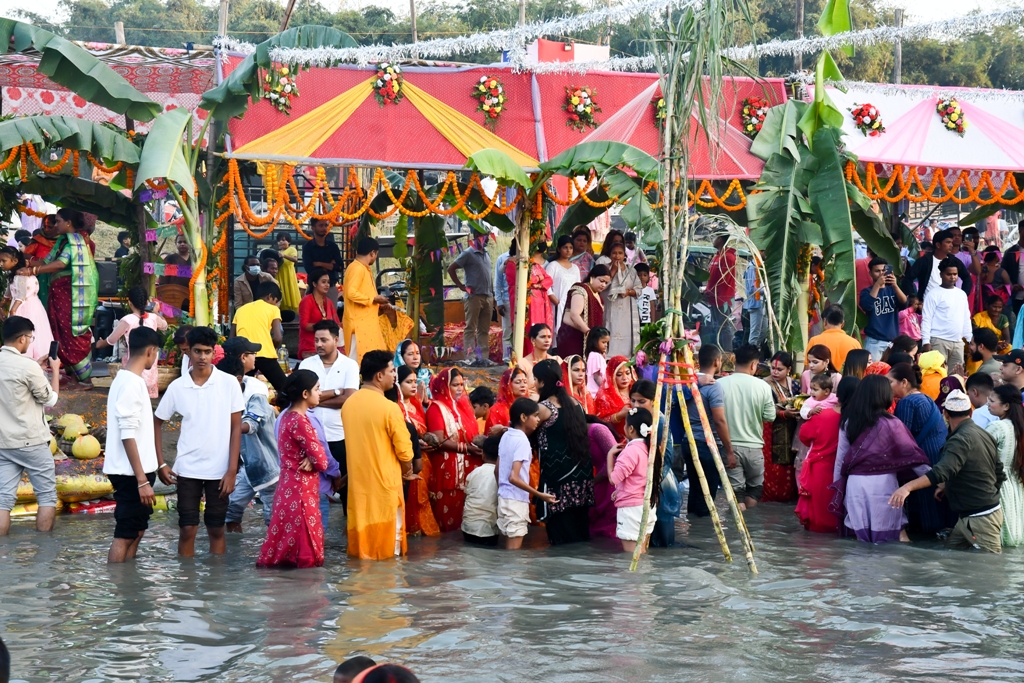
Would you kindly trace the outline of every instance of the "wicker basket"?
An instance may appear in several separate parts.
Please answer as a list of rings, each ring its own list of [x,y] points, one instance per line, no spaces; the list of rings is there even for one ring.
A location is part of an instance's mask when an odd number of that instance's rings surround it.
[[[177,379],[180,375],[181,370],[180,366],[172,366],[160,365],[158,368],[158,377],[157,384],[159,392],[164,392],[173,380]]]
[[[115,378],[117,373],[121,368],[122,366],[120,362],[108,362],[107,365],[108,369],[109,377],[111,381]]]

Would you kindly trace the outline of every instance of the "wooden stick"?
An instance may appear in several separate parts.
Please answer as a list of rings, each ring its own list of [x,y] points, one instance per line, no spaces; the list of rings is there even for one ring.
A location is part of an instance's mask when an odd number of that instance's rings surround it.
[[[630,571],[636,570],[640,556],[646,548],[646,527],[650,513],[650,502],[654,479],[654,467],[658,444],[660,408],[663,384],[663,373],[665,369],[666,355],[662,353],[658,366],[652,425],[652,431],[647,468],[643,510],[640,523],[639,535],[630,566]],[[658,484],[660,487],[660,473],[658,473]]]
[[[683,422],[692,457],[692,465],[697,474],[704,498],[712,519],[714,529],[727,562],[732,562],[732,557],[724,533],[719,515],[704,472],[703,466],[701,465],[692,427],[688,418],[684,412]],[[677,385],[675,392],[680,405],[681,411],[685,411],[686,402],[683,394],[681,385]]]
[[[691,373],[691,392],[705,433],[705,437],[721,479],[721,483],[741,537],[748,566],[752,573],[758,573],[753,557],[754,547],[737,501],[726,470],[713,436],[710,425],[696,381],[696,376]],[[686,364],[693,365],[693,357],[689,343],[684,348],[684,357]]]

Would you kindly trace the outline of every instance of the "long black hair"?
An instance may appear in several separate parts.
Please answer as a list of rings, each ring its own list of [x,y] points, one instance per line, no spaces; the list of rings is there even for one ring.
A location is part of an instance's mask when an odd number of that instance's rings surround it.
[[[65,207],[58,209],[57,214],[59,216],[65,221],[70,223],[75,231],[78,232],[85,228],[85,222],[83,214],[81,212]]]
[[[149,296],[147,290],[143,287],[139,286],[135,286],[128,290],[127,298],[133,307],[140,311],[140,319],[144,319],[147,316],[146,309],[149,303]]]
[[[571,398],[562,382],[562,373],[560,364],[552,359],[546,359],[534,365],[533,374],[539,385],[538,390],[540,401],[553,397],[558,402],[560,413],[563,418],[570,455],[578,462],[589,466],[590,460],[588,429],[584,413],[575,400]]]
[[[1024,483],[1024,405],[1020,391],[1013,385],[1005,384],[995,388],[995,393],[1000,402],[1007,405],[1007,413],[1005,418],[1012,423],[1016,440],[1016,451],[1013,466],[1014,471],[1020,481]]]
[[[874,427],[881,418],[892,418],[888,411],[892,404],[893,396],[890,384],[887,377],[879,375],[868,375],[861,379],[860,383],[849,402],[843,404],[840,426],[846,430],[848,441],[852,444],[860,435]]]
[[[843,376],[851,376],[859,378],[864,378],[870,359],[870,352],[864,349],[855,349],[848,352],[842,370]]]
[[[282,412],[303,398],[303,392],[312,390],[316,386],[319,381],[318,375],[313,371],[306,369],[296,369],[287,379],[282,390],[277,397],[277,406]]]
[[[601,353],[596,348],[599,340],[605,337],[610,337],[610,332],[607,327],[597,326],[591,328],[587,334],[585,340],[584,359],[588,358],[591,352]]]
[[[9,246],[3,246],[0,250],[0,254],[6,254],[15,259],[16,264],[12,270],[14,272],[22,268],[25,268],[27,264],[23,253],[19,250]]]

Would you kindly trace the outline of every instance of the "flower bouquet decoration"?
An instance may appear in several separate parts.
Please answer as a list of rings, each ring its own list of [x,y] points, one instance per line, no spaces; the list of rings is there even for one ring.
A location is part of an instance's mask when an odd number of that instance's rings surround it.
[[[598,125],[593,115],[602,111],[594,98],[596,91],[588,86],[578,87],[566,87],[566,100],[562,108],[567,114],[566,125],[582,132],[588,128],[596,128]]]
[[[876,137],[885,132],[885,128],[879,111],[871,103],[859,104],[855,104],[854,108],[850,109],[855,125],[865,136]]]
[[[664,98],[659,92],[650,102],[653,112],[655,122],[659,129],[664,128],[665,122],[667,115],[667,106]]]
[[[405,97],[402,88],[404,81],[401,69],[398,65],[387,62],[382,62],[377,65],[376,79],[374,81],[374,94],[381,108],[389,103],[397,104]]]
[[[482,76],[477,84],[473,87],[472,96],[477,102],[477,111],[483,113],[485,125],[494,130],[501,114],[504,110],[506,101],[502,82],[497,78],[489,76]]]
[[[771,105],[766,99],[754,96],[744,99],[741,112],[742,128],[742,132],[753,140],[762,127],[768,111]]]
[[[294,78],[295,69],[284,66],[270,68],[265,74],[262,90],[262,97],[268,100],[282,113],[290,115],[292,99],[299,96],[298,88]]]
[[[967,120],[956,98],[939,99],[936,108],[944,128],[950,131],[955,132],[962,138],[965,134],[968,124]]]

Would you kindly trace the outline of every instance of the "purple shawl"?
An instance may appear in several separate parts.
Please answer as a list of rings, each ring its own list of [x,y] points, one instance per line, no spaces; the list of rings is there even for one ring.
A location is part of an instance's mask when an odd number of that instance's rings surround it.
[[[920,465],[930,465],[930,460],[917,443],[902,421],[887,414],[880,418],[875,426],[861,434],[850,446],[844,457],[839,478],[829,488],[835,492],[828,509],[841,520],[845,519],[845,507],[844,502],[847,480],[850,475],[872,475],[894,473],[898,476],[907,472]]]

